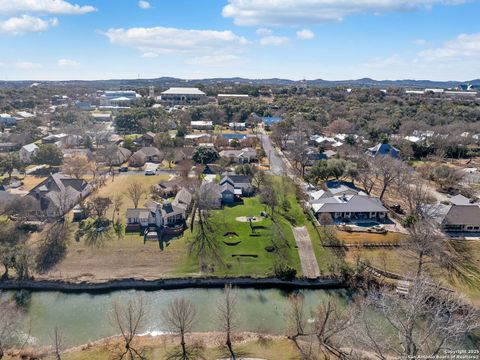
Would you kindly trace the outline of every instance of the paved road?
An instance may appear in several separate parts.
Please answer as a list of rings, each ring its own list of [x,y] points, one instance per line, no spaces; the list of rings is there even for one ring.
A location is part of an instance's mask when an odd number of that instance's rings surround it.
[[[287,168],[283,160],[280,156],[277,151],[274,147],[269,136],[265,134],[260,134],[261,139],[263,148],[270,162],[270,170],[273,174],[277,175],[281,175],[285,173]]]
[[[297,227],[293,228],[294,235],[298,249],[302,270],[304,277],[311,279],[320,277],[320,272],[314,251],[310,236],[305,226],[303,227]]]

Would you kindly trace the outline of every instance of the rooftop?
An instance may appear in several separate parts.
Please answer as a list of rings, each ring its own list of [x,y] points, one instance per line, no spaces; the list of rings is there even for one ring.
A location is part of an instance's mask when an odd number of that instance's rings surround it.
[[[185,87],[173,87],[161,93],[163,95],[206,95],[204,92],[197,88]]]

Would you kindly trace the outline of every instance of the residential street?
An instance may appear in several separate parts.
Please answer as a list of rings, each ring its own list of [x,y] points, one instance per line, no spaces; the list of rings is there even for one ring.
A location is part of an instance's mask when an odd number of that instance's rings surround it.
[[[284,174],[287,168],[284,162],[273,145],[269,136],[265,134],[259,134],[260,138],[261,136],[262,145],[266,154],[269,159],[270,163],[270,171],[275,175],[280,175]]]
[[[301,265],[304,277],[311,279],[320,277],[320,272],[311,241],[309,234],[305,226],[303,227],[297,227],[293,228],[294,235],[298,248],[299,256],[301,261]]]

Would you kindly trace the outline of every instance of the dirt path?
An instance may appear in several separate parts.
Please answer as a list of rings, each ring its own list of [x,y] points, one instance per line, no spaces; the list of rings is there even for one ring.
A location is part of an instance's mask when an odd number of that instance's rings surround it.
[[[306,227],[297,227],[293,229],[294,235],[298,248],[303,274],[306,278],[317,278],[320,276],[320,272],[310,237]]]

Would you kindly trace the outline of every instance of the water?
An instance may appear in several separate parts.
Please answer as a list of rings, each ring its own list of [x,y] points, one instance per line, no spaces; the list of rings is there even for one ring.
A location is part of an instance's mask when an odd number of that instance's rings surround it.
[[[146,332],[153,334],[159,334],[167,330],[161,320],[161,311],[166,308],[169,301],[177,297],[185,297],[191,301],[197,306],[198,314],[198,320],[194,330],[202,332],[215,330],[215,307],[222,293],[221,289],[187,289],[183,290],[164,290],[151,292],[133,291],[122,291],[99,295],[81,294],[67,294],[56,292],[40,292],[31,294],[31,298],[26,307],[26,319],[34,344],[39,346],[51,344],[51,334],[54,327],[58,326],[64,334],[66,344],[71,347],[117,334],[116,329],[108,322],[108,314],[111,309],[113,301],[125,302],[138,296],[144,296],[149,305],[150,311]],[[285,331],[287,321],[285,317],[288,305],[288,293],[280,290],[273,290],[239,289],[239,312],[241,316],[241,326],[240,330],[265,332],[279,335]],[[323,290],[303,290],[307,309],[317,306],[331,295],[346,303],[348,296],[344,290],[327,291]],[[4,297],[13,296],[13,293],[2,293]]]
[[[370,221],[357,221],[359,222],[355,222],[355,225],[362,227],[371,227],[379,225],[379,223],[378,222]]]

